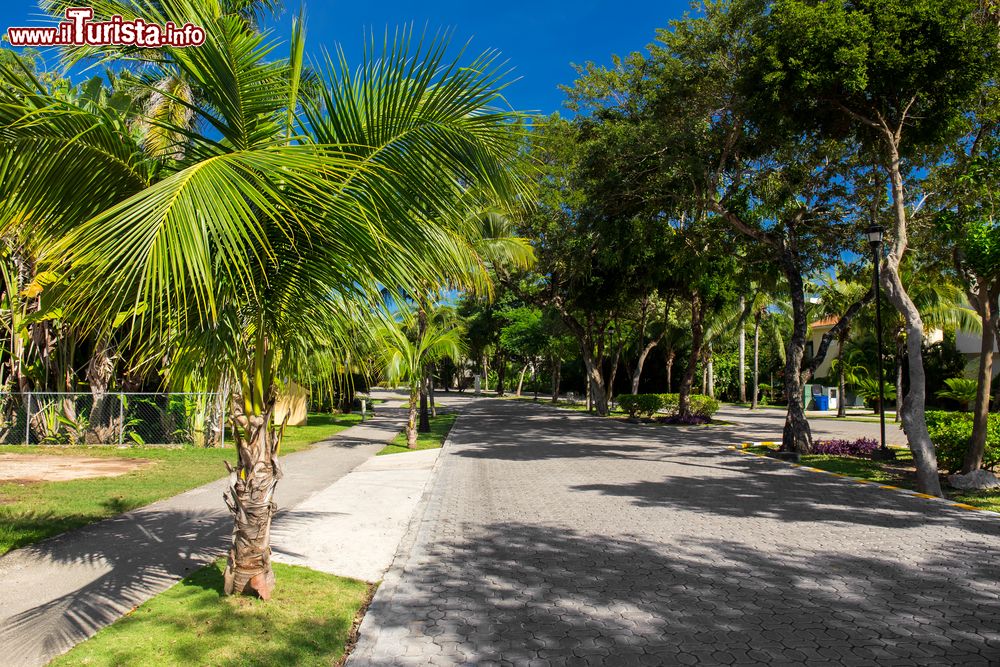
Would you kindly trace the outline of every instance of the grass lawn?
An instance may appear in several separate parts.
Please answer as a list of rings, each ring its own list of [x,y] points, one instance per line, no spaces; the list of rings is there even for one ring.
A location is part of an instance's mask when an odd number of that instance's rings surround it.
[[[898,456],[896,462],[882,462],[856,457],[821,455],[802,455],[801,464],[828,471],[908,489],[916,489],[915,472],[912,462],[912,453],[905,447],[892,447]],[[1000,490],[970,492],[950,489],[942,479],[942,487],[948,499],[985,510],[1000,512]],[[747,449],[755,453],[767,453],[775,448],[762,446]]]
[[[427,433],[418,433],[417,445],[415,449],[407,448],[405,431],[397,436],[393,441],[377,453],[377,455],[384,455],[438,448],[442,446],[456,419],[458,414],[439,412],[437,416],[430,418],[431,431]]]
[[[120,476],[57,482],[26,483],[0,482],[0,554],[62,532],[161,500],[219,478],[225,474],[223,459],[234,461],[234,450],[229,448],[160,447],[150,446],[121,448],[101,446],[66,447],[64,446],[0,446],[0,453],[63,455],[145,459],[154,461],[153,465]],[[285,454],[306,449],[314,442],[325,439],[361,420],[359,415],[311,414],[307,426],[286,428],[281,454]]]
[[[303,567],[274,564],[277,583],[273,598],[267,602],[248,597],[226,597],[222,595],[224,562],[220,561],[195,572],[168,590],[156,596],[51,663],[55,665],[225,665],[258,666],[285,665],[330,667],[342,659],[358,613],[370,597],[369,584],[319,572]]]

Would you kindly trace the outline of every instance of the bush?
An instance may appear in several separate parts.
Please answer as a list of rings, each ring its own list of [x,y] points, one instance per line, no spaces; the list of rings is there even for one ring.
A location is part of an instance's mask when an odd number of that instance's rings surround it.
[[[949,472],[958,471],[961,467],[971,440],[973,421],[973,416],[969,413],[941,411],[927,411],[926,416],[928,430],[937,454],[939,467]],[[992,469],[1000,462],[1000,414],[992,414],[988,416],[987,439],[983,462],[983,468]]]
[[[710,396],[698,394],[692,394],[690,397],[690,406],[691,414],[695,416],[711,419],[718,410],[720,406],[720,402]]]
[[[876,440],[869,438],[861,438],[856,440],[832,439],[834,440],[818,440],[813,443],[812,454],[843,456],[851,456],[868,457],[879,448],[879,444]]]
[[[617,397],[617,401],[620,407],[627,412],[631,418],[635,418],[639,415],[653,416],[662,406],[662,401],[660,395],[656,394],[624,394]]]
[[[679,394],[673,393],[659,394],[662,404],[662,409],[664,409],[668,415],[672,416],[677,414],[679,405]]]

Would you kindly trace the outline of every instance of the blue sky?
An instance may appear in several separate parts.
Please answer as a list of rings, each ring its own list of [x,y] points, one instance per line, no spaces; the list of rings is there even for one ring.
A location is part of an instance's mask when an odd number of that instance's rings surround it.
[[[665,27],[670,19],[680,17],[689,7],[688,0],[635,1],[586,0],[493,5],[474,0],[375,1],[355,0],[350,2],[313,0],[305,3],[310,53],[316,55],[339,42],[353,64],[360,58],[365,31],[374,31],[381,37],[387,26],[393,28],[410,22],[422,30],[426,25],[431,33],[440,29],[452,29],[454,45],[472,39],[470,50],[475,53],[498,48],[520,79],[507,90],[507,101],[518,110],[548,113],[560,110],[564,96],[557,86],[572,83],[575,74],[569,63],[595,62],[608,65],[612,53],[623,55],[642,48],[653,39],[656,27]],[[34,0],[4,0],[0,13],[0,29],[5,33],[8,26],[49,24],[42,17]],[[284,15],[272,23],[278,37],[287,36],[292,15],[300,5],[294,0],[288,0]]]

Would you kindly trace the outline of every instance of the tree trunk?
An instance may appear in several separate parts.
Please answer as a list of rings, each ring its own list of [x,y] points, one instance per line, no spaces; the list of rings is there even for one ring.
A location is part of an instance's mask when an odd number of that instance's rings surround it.
[[[785,375],[784,381],[787,400],[786,418],[782,438],[782,451],[808,453],[812,448],[811,428],[805,416],[803,402],[803,378],[802,371],[808,328],[803,280],[800,272],[792,259],[786,255],[782,262],[789,289],[793,312],[793,328],[786,352]]]
[[[708,388],[707,393],[711,398],[715,398],[715,388],[714,365],[714,361],[712,348],[712,344],[709,342],[708,349],[708,356],[706,372],[707,372],[708,384]]]
[[[845,371],[843,364],[844,354],[844,348],[847,337],[846,332],[841,338],[839,345],[837,358],[838,362],[838,402],[837,417],[842,418],[846,417],[846,395],[845,390],[846,386]]]
[[[646,345],[640,353],[633,373],[631,379],[631,391],[633,395],[639,393],[639,386],[644,364],[649,354],[658,344],[660,339],[659,338]]]
[[[667,393],[671,393],[672,387],[672,368],[674,364],[676,353],[672,346],[668,351],[665,358],[667,382]]]
[[[607,398],[609,405],[613,401],[614,391],[614,385],[620,363],[622,347],[621,343],[616,350],[611,366],[609,378],[607,384]]]
[[[738,372],[739,394],[739,399],[741,403],[746,403],[747,399],[746,390],[745,363],[746,347],[745,326],[741,323],[738,335]],[[746,309],[745,297],[741,295],[739,305],[741,312]]]
[[[552,391],[552,403],[557,403],[560,389],[561,371],[561,360],[557,358],[553,360]]]
[[[114,365],[107,340],[100,339],[96,342],[86,370],[86,378],[91,390],[92,401],[88,431],[84,436],[86,444],[117,444],[122,426],[120,416],[121,411],[118,400],[108,400],[107,392],[114,373]]]
[[[496,390],[496,395],[501,398],[505,393],[505,381],[507,362],[502,355],[498,355],[496,362],[497,370],[498,374]]]
[[[993,367],[994,330],[997,318],[997,290],[988,290],[988,283],[980,279],[980,296],[975,302],[982,321],[981,346],[977,379],[978,385],[974,408],[972,438],[961,469],[962,474],[981,469],[986,445]]]
[[[521,397],[522,394],[523,382],[525,374],[530,364],[525,363],[520,372],[519,377],[516,393],[516,397]]]
[[[265,601],[271,597],[275,582],[270,560],[270,530],[272,517],[277,508],[274,499],[274,491],[282,473],[276,456],[281,435],[275,433],[272,418],[277,393],[271,390],[260,415],[245,415],[242,397],[234,401],[233,430],[238,457],[236,467],[226,464],[230,471],[229,486],[223,497],[234,518],[234,528],[224,576],[224,593],[228,595],[237,594],[255,594]]]
[[[893,245],[885,261],[885,269],[882,273],[882,282],[889,300],[903,316],[906,325],[909,383],[908,391],[902,401],[901,418],[917,471],[917,485],[919,491],[936,496],[942,496],[935,452],[928,431],[925,418],[926,380],[921,347],[923,332],[923,325],[920,313],[906,292],[899,275],[899,264],[907,247],[907,218],[897,140],[889,140],[892,201],[895,220],[895,231]],[[902,393],[902,387],[897,387],[897,396]]]
[[[906,338],[905,334],[902,330],[897,333],[896,340],[896,345],[895,366],[896,376],[895,380],[896,386],[896,398],[894,402],[895,411],[894,421],[899,422],[901,418],[903,394],[903,361],[905,357],[906,349]]]
[[[759,343],[760,325],[763,312],[762,310],[755,314],[754,338],[753,343],[753,362],[752,385],[751,409],[758,409],[759,391]]]
[[[599,416],[608,416],[608,400],[600,367],[591,354],[587,354],[584,358],[591,391],[591,404]]]
[[[408,409],[408,418],[406,430],[408,448],[415,449],[417,442],[417,419],[419,395],[418,381],[415,379],[411,381]]]
[[[487,355],[483,353],[482,359],[482,363],[483,373],[482,377],[483,383],[482,387],[484,392],[488,390],[488,362]]]
[[[678,413],[681,418],[690,416],[690,397],[704,336],[703,322],[705,307],[699,294],[694,292],[691,299],[692,326],[692,345],[686,369],[679,390]]]
[[[431,417],[437,417],[435,397],[434,394],[435,389],[433,368],[428,375],[427,381],[428,389],[427,388],[430,410]]]
[[[431,430],[429,419],[427,380],[426,375],[420,380],[419,401],[419,420],[418,431],[422,433],[429,433]]]

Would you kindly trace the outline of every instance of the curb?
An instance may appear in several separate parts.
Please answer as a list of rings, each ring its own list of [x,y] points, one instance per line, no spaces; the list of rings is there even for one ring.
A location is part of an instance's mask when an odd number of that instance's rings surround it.
[[[819,473],[860,484],[871,485],[883,490],[894,491],[904,495],[934,501],[940,505],[971,511],[1000,518],[1000,516],[995,512],[970,505],[892,485],[824,470],[804,464],[791,462],[771,457],[761,453],[745,451],[751,447],[780,445],[780,442],[768,441],[744,442],[726,447],[740,455],[758,457],[810,472]]]
[[[377,664],[375,652],[379,639],[382,635],[382,627],[378,624],[389,618],[397,587],[405,572],[406,563],[415,545],[435,487],[445,452],[459,423],[466,414],[469,406],[465,405],[461,411],[457,411],[457,417],[441,446],[430,475],[398,546],[391,563],[382,580],[378,583],[367,610],[358,626],[357,641],[352,651],[343,658],[345,667],[363,667]]]

